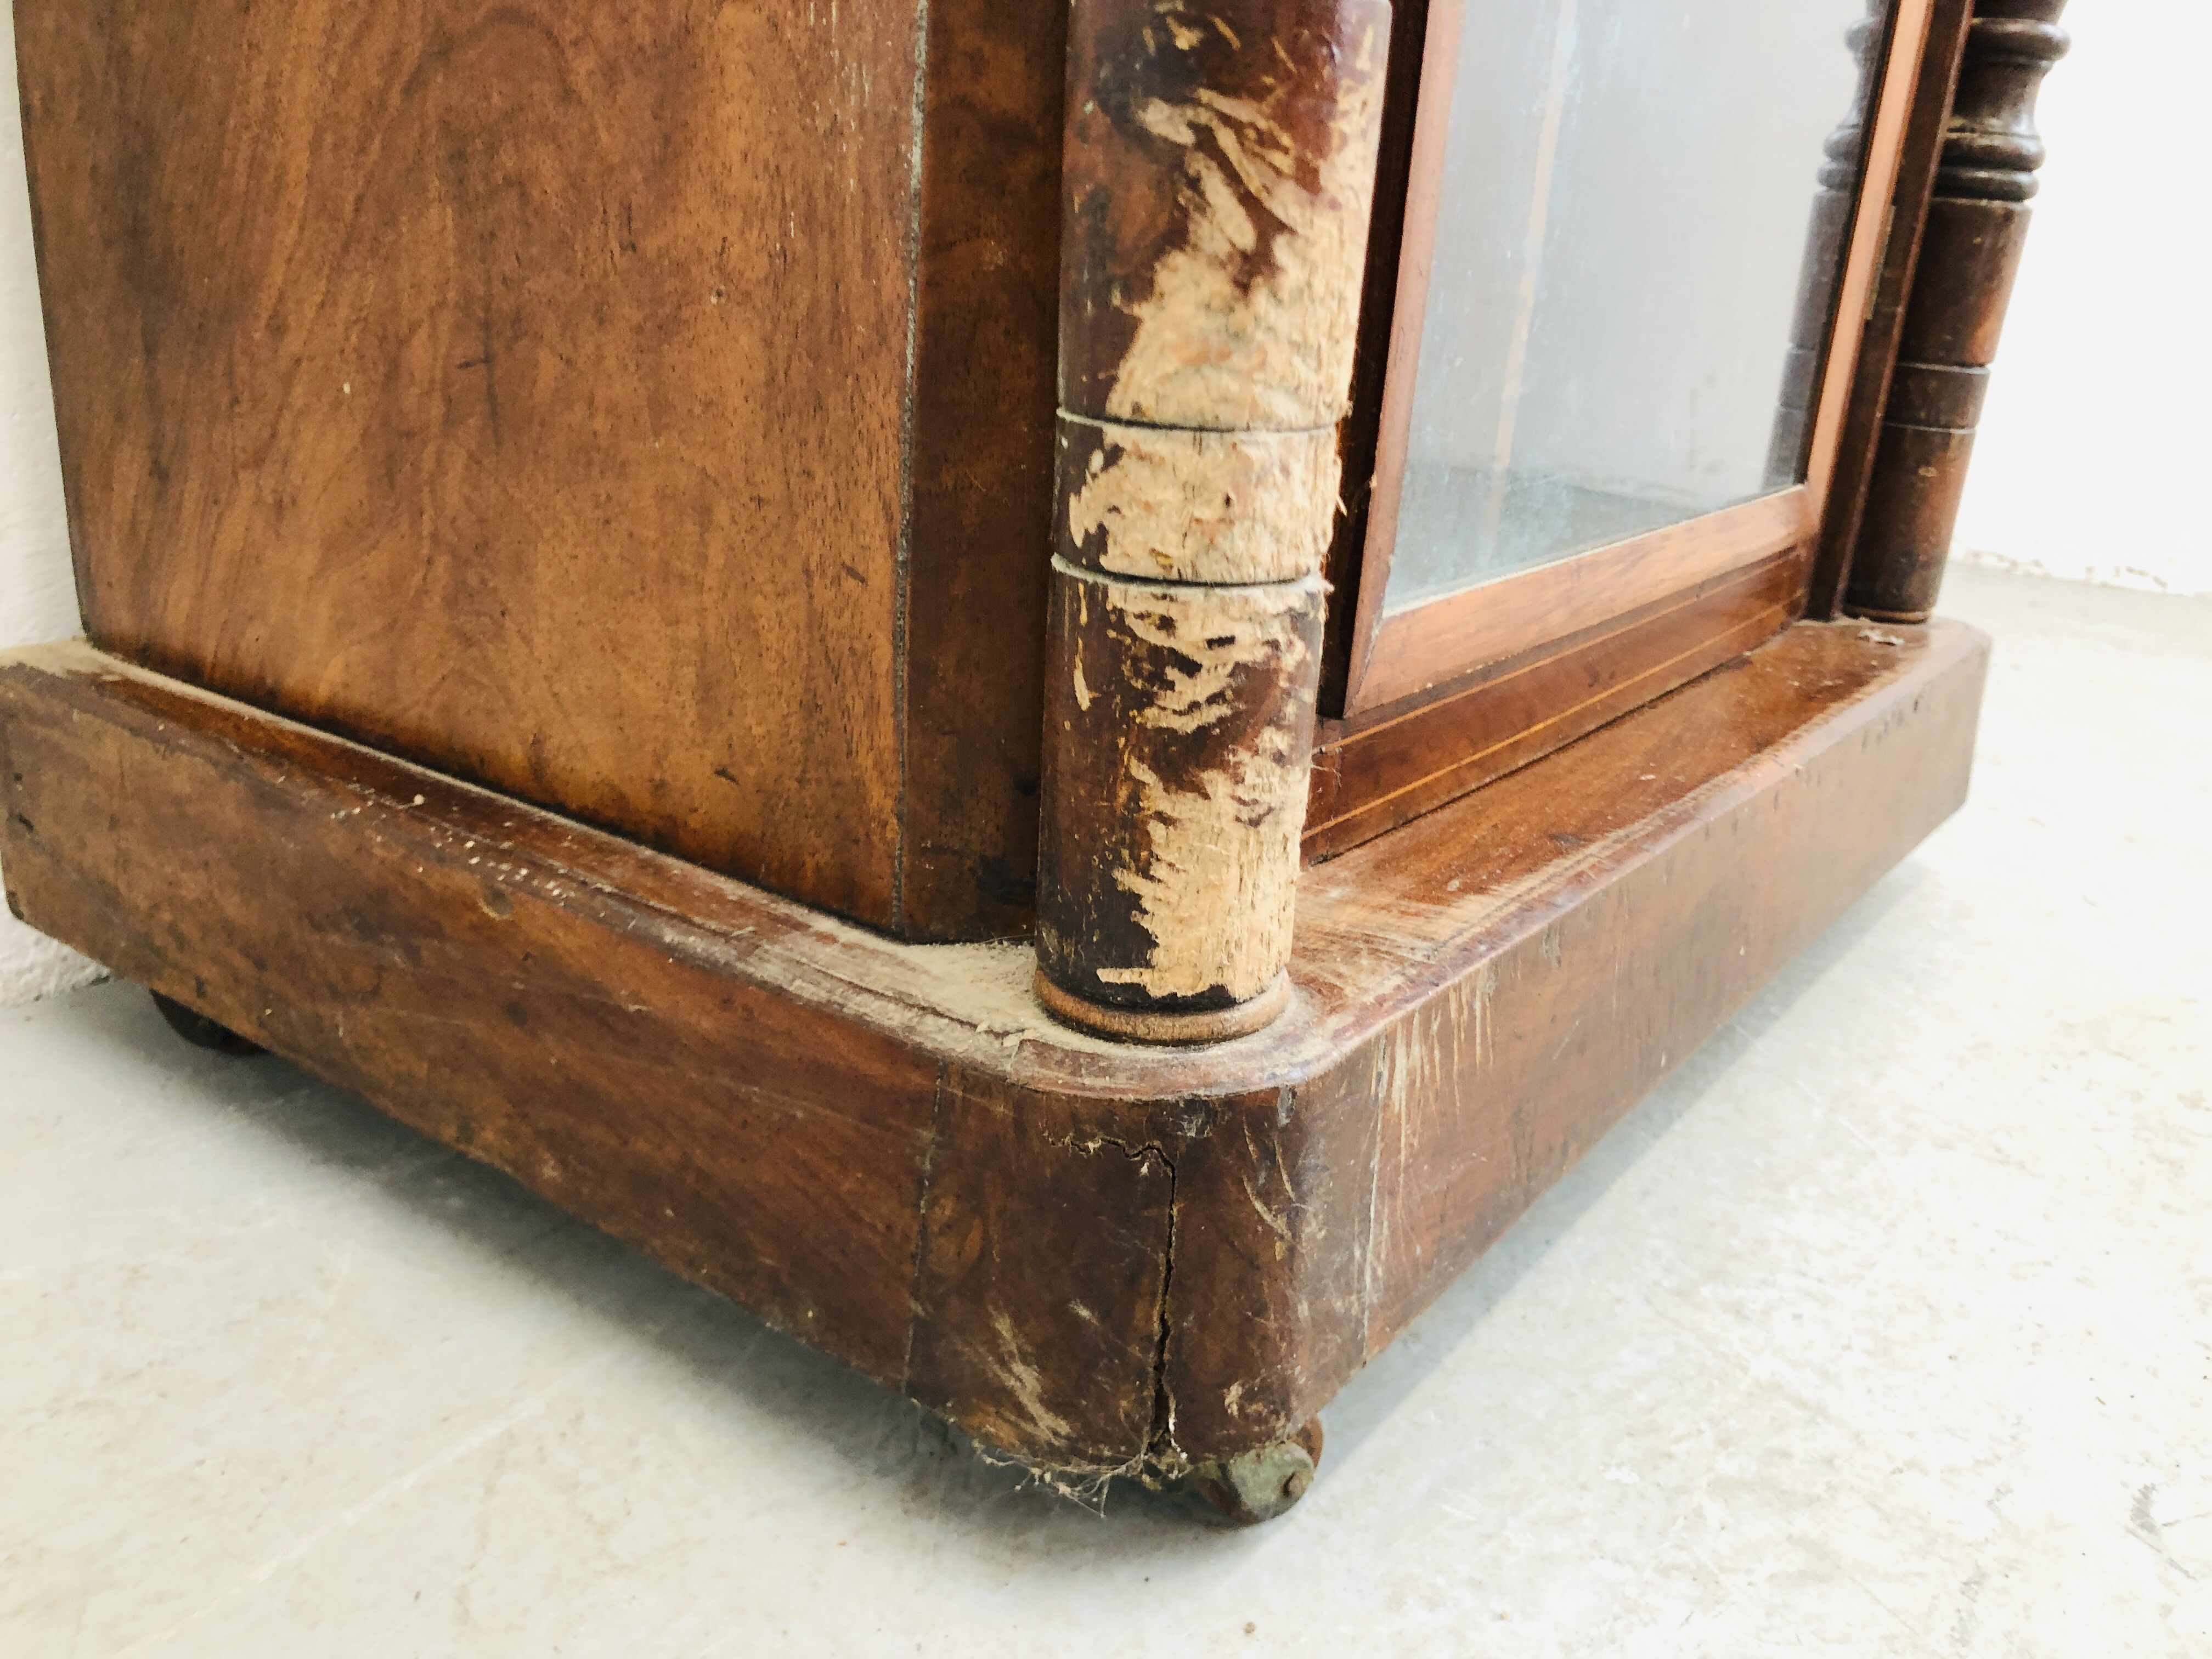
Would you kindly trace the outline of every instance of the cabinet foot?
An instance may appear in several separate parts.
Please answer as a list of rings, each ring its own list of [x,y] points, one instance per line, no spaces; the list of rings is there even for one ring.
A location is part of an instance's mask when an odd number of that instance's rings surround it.
[[[184,1005],[157,992],[149,992],[155,1006],[173,1032],[194,1046],[232,1056],[245,1057],[264,1052],[258,1044]]]
[[[1315,1417],[1291,1437],[1230,1459],[1198,1465],[1189,1478],[1191,1487],[1223,1516],[1237,1525],[1250,1526],[1273,1520],[1291,1510],[1311,1487],[1324,1445],[1321,1420]]]

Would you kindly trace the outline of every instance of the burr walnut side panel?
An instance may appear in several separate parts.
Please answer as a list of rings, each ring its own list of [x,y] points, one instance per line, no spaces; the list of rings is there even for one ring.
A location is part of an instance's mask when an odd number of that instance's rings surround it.
[[[94,640],[145,665],[573,814],[853,916],[926,937],[1017,932],[1026,924],[1037,744],[1036,669],[1004,647],[1041,629],[1049,488],[1058,191],[1055,148],[1065,22],[1048,3],[947,21],[921,78],[921,20],[910,0],[720,6],[673,0],[612,8],[440,0],[366,6],[23,3],[17,38],[51,348],[82,604]]]

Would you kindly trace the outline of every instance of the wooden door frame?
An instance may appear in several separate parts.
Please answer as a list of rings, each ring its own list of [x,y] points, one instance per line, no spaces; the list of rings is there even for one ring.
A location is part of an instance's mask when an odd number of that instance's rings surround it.
[[[1435,0],[1418,33],[1422,38],[1405,189],[1406,207],[1395,277],[1374,447],[1346,653],[1333,714],[1350,719],[1373,713],[1508,658],[1603,623],[1733,569],[1744,569],[1811,539],[1823,520],[1885,229],[1936,0],[1897,0],[1887,21],[1857,194],[1825,356],[1806,483],[1387,615],[1383,610],[1426,301],[1464,0]]]
[[[1590,622],[1402,697],[1346,714],[1349,661],[1363,569],[1382,396],[1399,288],[1428,0],[1403,0],[1368,274],[1353,416],[1342,428],[1347,500],[1328,569],[1339,597],[1329,619],[1304,846],[1308,860],[1330,858],[1493,780],[1750,650],[1802,617],[1832,617],[1845,579],[1899,337],[1972,9],[1972,0],[1918,0],[1924,28],[1917,64],[1900,62],[1889,39],[1874,124],[1890,118],[1884,140],[1897,146],[1889,198],[1863,188],[1857,218],[1881,202],[1887,224],[1847,309],[1856,345],[1831,344],[1818,410],[1834,432],[1818,512],[1798,543],[1735,565],[1682,556],[1682,585],[1634,605],[1615,603]],[[1616,546],[1562,562],[1559,570],[1638,562]],[[1514,601],[1521,617],[1546,614],[1536,583]],[[1569,592],[1550,615],[1571,617],[1577,599]],[[1478,590],[1497,605],[1506,582]],[[1668,561],[1650,556],[1645,569],[1662,570]],[[1589,577],[1551,576],[1553,582],[1589,582]]]

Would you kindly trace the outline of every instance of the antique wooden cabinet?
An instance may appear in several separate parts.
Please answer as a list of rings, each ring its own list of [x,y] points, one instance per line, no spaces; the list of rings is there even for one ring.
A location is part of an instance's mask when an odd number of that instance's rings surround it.
[[[15,0],[27,146],[85,638],[0,664],[10,906],[161,995],[181,1030],[284,1054],[521,1181],[1061,1481],[1190,1478],[1242,1519],[1278,1513],[1313,1475],[1320,1406],[1629,1105],[1963,798],[1986,643],[1929,616],[2040,154],[2030,117],[2061,0],[870,0],[635,3]]]

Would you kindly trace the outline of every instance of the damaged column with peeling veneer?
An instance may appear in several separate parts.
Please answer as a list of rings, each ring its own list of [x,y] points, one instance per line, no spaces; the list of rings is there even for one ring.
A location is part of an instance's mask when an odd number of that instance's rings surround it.
[[[1217,1041],[1259,1029],[1284,1006],[1327,589],[1320,574],[1340,502],[1337,432],[1349,395],[1390,23],[1383,0],[1237,0],[1204,8],[1169,0],[1077,0],[1071,13],[1065,175],[1055,539],[1048,630],[1037,926],[1038,994],[1057,1017],[1110,1036],[1160,1043]]]

